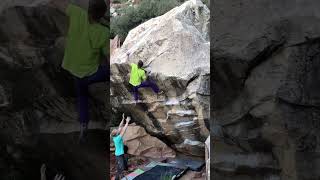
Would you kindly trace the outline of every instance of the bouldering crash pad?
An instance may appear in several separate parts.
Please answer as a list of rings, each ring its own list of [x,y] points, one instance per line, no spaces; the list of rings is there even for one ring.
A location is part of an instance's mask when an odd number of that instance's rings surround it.
[[[190,169],[194,171],[200,171],[203,166],[205,163],[204,161],[188,159],[184,159],[180,158],[182,159],[173,159],[168,161],[168,163],[176,166],[177,167],[185,167]]]
[[[134,178],[134,180],[155,180],[172,179],[176,179],[180,177],[186,170],[186,168],[183,169],[175,167],[167,166],[156,165],[156,166],[149,170]]]
[[[132,180],[139,175],[143,173],[144,173],[144,171],[140,169],[136,169],[135,171],[129,174],[124,178],[120,179],[123,180]]]

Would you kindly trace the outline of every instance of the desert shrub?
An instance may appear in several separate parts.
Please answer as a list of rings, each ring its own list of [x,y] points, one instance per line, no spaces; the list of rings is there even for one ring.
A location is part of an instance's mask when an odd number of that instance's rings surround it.
[[[126,0],[113,0],[112,2],[116,4],[117,3],[126,3],[128,1]]]
[[[210,0],[202,0],[203,3],[206,4],[207,7],[210,8]]]
[[[142,0],[140,4],[136,7],[129,6],[120,11],[121,16],[119,16],[111,18],[111,38],[113,38],[117,35],[119,35],[119,38],[123,41],[127,35],[129,31],[137,26],[142,23],[152,18],[162,15],[170,10],[180,4],[179,0]]]
[[[142,23],[150,19],[164,14],[173,8],[181,4],[187,0],[142,0],[140,4],[136,7],[129,6],[118,11],[121,15],[116,17],[111,18],[111,38],[113,38],[117,35],[119,35],[120,40],[123,42],[127,35],[130,30],[136,27]],[[209,5],[210,0],[202,0],[205,4]]]

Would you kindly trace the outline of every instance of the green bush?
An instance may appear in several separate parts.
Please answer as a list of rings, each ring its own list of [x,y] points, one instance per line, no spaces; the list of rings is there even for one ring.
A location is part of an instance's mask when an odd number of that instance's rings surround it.
[[[128,1],[126,0],[113,0],[113,3],[126,3]]]
[[[202,0],[203,3],[206,4],[207,7],[210,8],[210,0]]]
[[[126,37],[129,31],[144,22],[152,18],[162,15],[167,12],[181,3],[179,0],[142,0],[140,4],[136,7],[127,7],[125,8],[120,12],[121,16],[111,18],[111,38],[113,38],[117,35],[119,35],[119,39],[120,38],[122,42]]]
[[[142,0],[140,4],[136,7],[131,7],[131,6],[124,8],[117,12],[121,14],[121,16],[111,18],[111,28],[110,26],[111,32],[111,38],[113,38],[117,35],[119,35],[120,40],[123,42],[127,35],[130,30],[136,27],[142,23],[150,19],[164,14],[173,8],[177,6],[182,4],[186,0]],[[210,1],[211,0],[202,0],[205,4],[209,5]]]

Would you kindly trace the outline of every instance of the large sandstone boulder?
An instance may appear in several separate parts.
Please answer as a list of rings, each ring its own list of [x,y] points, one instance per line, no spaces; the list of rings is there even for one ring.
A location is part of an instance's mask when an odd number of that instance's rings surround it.
[[[122,46],[111,58],[111,102],[113,105],[114,114],[125,111],[132,115],[137,124],[141,125],[151,134],[158,137],[169,144],[178,151],[197,156],[204,156],[204,142],[209,133],[206,124],[209,120],[210,75],[209,42],[209,31],[208,33],[210,11],[200,0],[190,0],[159,17],[150,20],[131,30]],[[158,97],[150,89],[141,89],[139,94],[143,102],[134,107],[134,101],[128,81],[128,74],[130,70],[130,63],[136,63],[141,59],[146,66],[146,70],[150,72],[149,77],[157,83],[164,92],[164,96]],[[127,61],[127,52],[131,54]]]
[[[125,144],[128,148],[128,154],[152,158],[173,158],[177,155],[176,154],[173,150],[164,143],[157,138],[151,136],[147,133],[143,127],[137,126],[128,126],[128,128],[123,138]]]
[[[97,169],[96,164],[105,165],[105,157],[100,150],[106,145],[99,143],[91,146],[99,150],[85,151],[86,145],[73,156],[71,152],[76,145],[68,143],[72,141],[77,142],[76,134],[79,130],[78,116],[77,111],[73,78],[61,68],[61,62],[63,57],[64,41],[67,28],[67,16],[47,4],[49,0],[5,0],[0,2],[0,106],[0,151],[9,144],[18,148],[26,158],[24,164],[21,164],[14,159],[8,160],[0,172],[1,179],[12,178],[9,174],[14,172],[16,179],[36,179],[39,172],[39,165],[48,158],[54,159],[63,154],[69,154],[69,159],[75,159],[71,168],[65,168],[60,171],[70,174],[69,179],[102,179],[105,174],[96,172],[92,169]],[[103,83],[90,88],[94,97],[90,102],[91,118],[90,129],[97,129],[101,131],[92,131],[93,136],[103,133],[107,123],[108,115],[106,104],[107,85]],[[95,161],[82,165],[87,160],[78,157],[85,156],[92,152],[91,160],[94,156]],[[84,168],[82,172],[88,174],[82,177],[70,175],[79,172],[78,167]],[[42,138],[48,143],[41,144],[38,140]],[[64,157],[60,164],[68,163]],[[52,145],[52,153],[46,153]],[[86,0],[79,0],[78,3],[83,4]],[[29,172],[24,175],[22,171]],[[95,159],[100,159],[100,163]],[[53,166],[49,162],[48,166]]]
[[[211,41],[213,42],[212,54],[213,72],[213,107],[212,115],[215,120],[211,124],[211,132],[213,146],[212,151],[211,176],[216,179],[225,180],[251,179],[258,180],[262,179],[285,180],[308,180],[320,178],[319,167],[319,143],[320,133],[319,129],[320,65],[320,40],[320,14],[318,13],[319,1],[262,0],[246,1],[221,0],[214,3],[212,28],[213,34]]]

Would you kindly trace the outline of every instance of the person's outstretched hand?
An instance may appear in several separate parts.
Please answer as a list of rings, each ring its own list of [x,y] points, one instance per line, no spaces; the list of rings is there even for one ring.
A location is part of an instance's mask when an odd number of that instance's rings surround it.
[[[123,121],[125,118],[125,114],[123,112],[122,117]]]
[[[41,179],[42,180],[46,180],[46,165],[44,164],[43,163],[40,169]]]
[[[132,118],[128,116],[126,119],[126,123],[129,123],[131,119]]]
[[[56,174],[56,177],[55,175],[54,180],[65,180],[65,177],[61,174]]]

